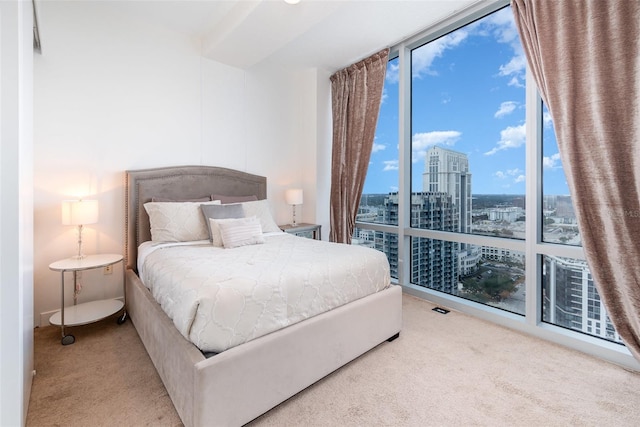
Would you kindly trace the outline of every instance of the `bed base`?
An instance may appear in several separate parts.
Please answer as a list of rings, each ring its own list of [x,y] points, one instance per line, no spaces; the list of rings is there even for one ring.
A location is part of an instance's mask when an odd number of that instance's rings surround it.
[[[174,405],[185,426],[235,426],[245,424],[379,344],[398,336],[402,320],[402,292],[398,285],[235,347],[209,358],[181,335],[136,274],[137,249],[140,244],[151,239],[148,216],[143,205],[155,197],[177,200],[195,198],[210,194],[255,195],[259,200],[267,197],[267,178],[240,171],[217,167],[193,165],[126,171],[125,229],[126,277],[126,310],[163,382]]]
[[[401,286],[394,286],[351,303],[230,349],[208,359],[191,343],[180,334],[132,269],[126,271],[127,311],[185,426],[240,426],[254,419],[379,344],[398,337],[402,321]]]

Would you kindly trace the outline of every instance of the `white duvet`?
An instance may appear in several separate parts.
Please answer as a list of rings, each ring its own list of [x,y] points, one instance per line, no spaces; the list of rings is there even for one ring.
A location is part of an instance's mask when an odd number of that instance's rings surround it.
[[[275,233],[265,236],[265,243],[229,249],[214,247],[207,243],[188,245],[165,245],[149,244],[140,250],[139,269],[142,280],[181,333],[204,352],[220,352],[235,346],[324,312],[383,289],[390,285],[389,266],[386,256],[379,251],[358,246],[331,243],[298,237],[285,233]]]

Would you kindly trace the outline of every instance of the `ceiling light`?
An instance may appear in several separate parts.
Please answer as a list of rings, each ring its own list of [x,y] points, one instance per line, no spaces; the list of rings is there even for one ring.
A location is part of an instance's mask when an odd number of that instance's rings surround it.
[[[288,4],[297,4],[301,1],[299,0],[283,0]]]

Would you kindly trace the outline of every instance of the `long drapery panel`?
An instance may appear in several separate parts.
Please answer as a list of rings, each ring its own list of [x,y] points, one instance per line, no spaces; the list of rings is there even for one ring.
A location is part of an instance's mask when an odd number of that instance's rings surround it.
[[[640,359],[640,2],[633,0],[511,0],[512,9],[528,62],[542,96],[553,119],[560,155],[563,163],[581,234],[585,255],[600,296],[616,329],[635,358]]]
[[[387,48],[361,61],[339,71],[331,76],[333,131],[330,209],[330,241],[350,244],[354,230],[356,216],[366,176],[374,139],[386,72],[389,49]]]

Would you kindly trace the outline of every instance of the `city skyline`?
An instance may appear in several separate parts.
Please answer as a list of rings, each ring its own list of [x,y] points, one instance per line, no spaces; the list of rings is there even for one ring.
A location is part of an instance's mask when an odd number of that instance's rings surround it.
[[[496,247],[425,238],[412,237],[410,248],[410,283],[519,314],[524,316],[526,303],[525,282],[525,253]],[[471,215],[471,191],[473,182],[466,154],[454,150],[432,147],[426,153],[425,169],[422,174],[424,191],[412,193],[410,200],[411,227],[442,231],[494,235],[524,240],[524,206],[504,207],[495,197]],[[611,322],[596,289],[586,261],[546,255],[544,259],[542,280],[543,316],[544,321],[618,343],[623,343]],[[543,234],[545,241],[567,244],[580,244],[578,231],[570,198],[552,195],[545,198],[547,213]],[[355,228],[354,243],[372,247],[385,253],[389,262],[392,277],[398,277],[398,236],[394,234]],[[361,210],[360,221],[397,224],[399,209],[397,192],[377,199],[376,206]]]

